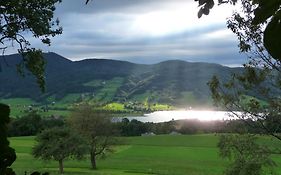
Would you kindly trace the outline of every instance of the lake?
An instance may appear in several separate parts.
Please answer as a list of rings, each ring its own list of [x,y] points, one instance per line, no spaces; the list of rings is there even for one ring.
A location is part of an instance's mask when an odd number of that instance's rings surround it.
[[[165,122],[173,120],[193,119],[197,119],[203,121],[222,120],[232,119],[234,118],[233,116],[229,116],[229,113],[226,111],[207,111],[185,110],[177,110],[175,111],[157,111],[152,113],[146,114],[145,114],[142,116],[128,116],[127,118],[130,120],[135,119],[142,122],[155,122],[153,123]]]

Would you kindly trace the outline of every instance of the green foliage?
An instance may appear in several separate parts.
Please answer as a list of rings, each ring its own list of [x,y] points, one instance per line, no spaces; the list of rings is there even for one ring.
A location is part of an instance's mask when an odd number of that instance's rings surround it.
[[[60,173],[63,174],[63,161],[68,158],[82,159],[87,149],[87,146],[85,146],[84,142],[81,137],[80,137],[72,131],[66,128],[53,128],[44,131],[41,133],[36,137],[36,141],[38,142],[33,148],[32,153],[35,157],[36,158],[40,158],[43,160],[54,160],[59,161],[60,167]]]
[[[247,120],[235,120],[219,121],[221,120],[213,121],[202,121],[194,119],[182,120],[163,122],[159,123],[145,122],[141,122],[134,119],[129,120],[128,118],[122,118],[122,120],[114,123],[119,132],[116,134],[123,136],[139,136],[145,133],[154,133],[158,135],[161,134],[170,134],[174,135],[187,134],[213,133],[246,133],[259,134],[264,132],[259,126],[259,121],[253,121],[249,119]],[[281,126],[280,125],[279,121],[273,124]],[[268,122],[272,124],[274,122]]]
[[[220,139],[218,144],[220,156],[224,158],[228,158],[229,160],[233,160],[226,170],[225,175],[258,175],[267,174],[264,167],[272,167],[276,165],[271,158],[271,153],[269,149],[263,145],[264,146],[260,146],[257,142],[257,138],[255,136],[248,134],[242,134],[238,135],[224,135],[220,136]]]
[[[55,127],[63,127],[64,125],[64,119],[60,117],[44,117],[44,118],[36,112],[34,111],[30,111],[32,112],[27,113],[23,116],[19,118],[16,118],[12,119],[10,125],[9,123],[8,132],[9,136],[32,136],[37,134],[43,130]]]
[[[234,12],[232,17],[227,22],[228,28],[238,36],[240,51],[247,54],[250,60],[247,64],[244,64],[244,71],[239,74],[233,74],[232,78],[226,83],[221,83],[217,77],[213,77],[209,84],[213,98],[216,104],[222,106],[231,111],[234,116],[241,119],[247,124],[259,131],[271,135],[280,141],[281,139],[278,133],[280,132],[280,99],[281,87],[279,82],[281,74],[280,67],[281,54],[280,49],[281,38],[280,31],[281,26],[280,21],[280,9],[281,1],[277,0],[268,1],[264,0],[241,0],[242,4],[242,8],[240,12]],[[234,158],[233,162],[226,171],[226,175],[246,175],[251,174],[255,175],[266,174],[263,167],[274,167],[274,162],[270,159],[271,152],[267,147],[258,145],[256,139],[253,135],[225,135],[220,138],[219,145],[221,157]],[[219,3],[236,3],[236,1],[219,1]],[[206,5],[205,0],[202,5],[204,9]],[[253,96],[252,92],[256,92],[254,98],[249,96]],[[242,113],[234,112],[238,110]]]
[[[15,150],[9,146],[9,142],[7,139],[8,134],[7,131],[7,124],[8,124],[10,120],[9,116],[10,112],[10,110],[9,106],[5,105],[0,103],[0,112],[1,110],[0,117],[0,174],[3,175],[10,175],[14,174],[12,169],[8,167],[10,167],[16,159],[16,157]]]
[[[206,15],[208,15],[210,11],[214,6],[215,4],[214,0],[196,0],[194,1],[198,1],[199,6],[200,8],[198,12],[198,18],[201,18],[203,14]],[[235,5],[237,2],[237,0],[218,0],[218,5],[220,5],[224,3],[230,3]]]
[[[33,111],[28,114],[18,119],[12,120],[12,121],[9,128],[10,128],[9,132],[11,135],[22,136],[26,136],[35,135],[43,128],[42,124],[42,120],[40,115]]]
[[[263,40],[264,44],[264,45],[267,50],[271,55],[271,56],[277,60],[281,61],[281,54],[280,50],[281,38],[280,32],[281,28],[281,21],[280,23],[281,16],[281,12],[280,8],[281,4],[280,0],[273,0],[269,1],[263,0],[256,0],[252,2],[258,5],[254,12],[255,16],[253,23],[255,25],[265,23],[267,23],[266,30],[265,28]]]
[[[281,51],[280,53],[281,37],[280,33],[281,27],[281,21],[280,23],[281,17],[281,10],[279,10],[272,18],[270,22],[269,22],[265,31],[264,32],[264,45],[267,50],[276,60],[281,61]],[[279,0],[278,2],[278,6],[274,6],[276,9],[276,7],[280,7],[281,3]]]
[[[114,140],[111,136],[113,135],[113,124],[112,126],[110,115],[106,113],[103,111],[97,111],[93,109],[93,107],[87,104],[82,104],[77,108],[73,111],[69,119],[70,126],[77,132],[81,134],[87,141],[89,148],[88,150],[90,154],[91,164],[93,169],[96,169],[96,156],[100,156],[104,157],[105,156],[107,152],[111,152],[111,144],[112,146]]]
[[[144,133],[149,132],[148,127],[145,123],[138,121],[134,119],[130,121],[127,118],[123,118],[121,122],[119,122],[116,124],[119,131],[122,136],[139,136]]]
[[[212,79],[209,83],[213,98],[218,106],[220,105],[229,110],[237,117],[244,120],[249,119],[257,122],[260,124],[252,126],[262,129],[264,133],[271,135],[281,141],[279,134],[280,128],[276,123],[280,123],[280,102],[281,86],[280,81],[281,73],[280,68],[281,62],[276,58],[271,57],[266,51],[263,33],[264,24],[268,24],[264,20],[271,16],[271,12],[268,13],[263,11],[269,10],[269,6],[272,7],[271,10],[276,11],[275,5],[281,2],[279,1],[255,1],[254,3],[250,0],[242,0],[242,7],[241,12],[235,12],[231,18],[227,22],[228,26],[237,36],[239,40],[239,45],[240,51],[247,54],[249,58],[249,62],[244,65],[244,71],[239,73],[234,73],[231,79],[229,79],[227,83],[223,83],[216,77]],[[241,111],[240,115],[233,111]],[[260,12],[264,13],[263,15],[259,15]],[[267,25],[266,30],[268,30],[269,25]],[[260,18],[261,21],[256,21]],[[278,34],[276,37],[278,41]],[[253,98],[246,98],[250,96]],[[256,16],[253,15],[254,12]]]
[[[37,83],[44,92],[45,83],[44,72],[44,67],[45,63],[43,59],[41,50],[38,50],[34,48],[30,48],[30,42],[22,34],[26,32],[30,32],[34,38],[40,39],[43,44],[50,45],[50,37],[54,37],[56,35],[61,34],[62,28],[58,27],[60,21],[56,20],[53,20],[53,15],[55,8],[55,4],[61,2],[61,0],[15,0],[11,1],[5,0],[0,2],[1,9],[0,10],[0,51],[4,52],[11,44],[13,47],[15,42],[18,46],[18,51],[22,56],[22,62],[17,66],[20,73],[23,74],[25,68],[31,72],[37,79]]]
[[[42,91],[44,92],[45,90],[45,75],[44,77],[45,71],[45,61],[43,57],[43,54],[41,50],[32,49],[28,49],[25,51],[21,51],[21,53],[23,57],[23,62],[21,66],[21,64],[17,65],[18,71],[20,74],[24,76],[24,67],[28,70],[36,77],[37,81],[37,83]]]

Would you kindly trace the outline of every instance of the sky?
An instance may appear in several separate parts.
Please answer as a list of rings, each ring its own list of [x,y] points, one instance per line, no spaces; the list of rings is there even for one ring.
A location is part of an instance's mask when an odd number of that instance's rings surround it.
[[[245,56],[239,53],[237,38],[226,26],[226,18],[230,17],[235,7],[228,5],[215,6],[208,16],[204,16],[198,20],[197,14],[198,10],[198,3],[193,0],[94,0],[85,6],[85,0],[64,0],[61,4],[57,5],[55,16],[59,18],[60,24],[63,28],[63,34],[52,38],[52,44],[50,47],[42,46],[38,40],[30,38],[32,45],[40,48],[46,51],[55,52],[74,61],[91,58],[96,58],[122,60],[138,63],[147,64],[152,64],[167,60],[183,60],[193,62],[206,62],[217,63],[229,66],[238,66],[245,62]]]

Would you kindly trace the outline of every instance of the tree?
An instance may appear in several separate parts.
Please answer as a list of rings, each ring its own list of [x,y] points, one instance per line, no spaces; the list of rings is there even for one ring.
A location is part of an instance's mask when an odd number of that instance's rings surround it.
[[[281,36],[280,32],[281,28],[281,11],[280,7],[281,5],[281,1],[279,0],[250,0],[246,3],[252,7],[247,9],[251,9],[250,13],[254,16],[252,21],[250,21],[253,26],[265,25],[265,29],[261,36],[265,47],[266,49],[274,59],[281,61],[281,52],[280,48],[281,42]],[[200,9],[198,13],[198,17],[200,18],[203,14],[208,15],[210,11],[213,7],[215,3],[214,4],[214,0],[196,0],[194,1],[198,1]],[[239,0],[218,0],[218,4],[230,3],[235,5],[238,1]],[[243,7],[245,5],[244,0],[241,0]]]
[[[218,144],[220,156],[228,159],[232,161],[226,170],[224,175],[256,175],[267,174],[265,170],[266,167],[269,168],[276,166],[275,162],[270,158],[271,152],[267,147],[259,145],[256,142],[257,137],[253,135],[249,134],[239,134],[235,135],[223,135],[221,136]]]
[[[281,27],[280,23],[281,15],[280,7],[281,1],[277,0],[268,1],[264,0],[241,0],[242,8],[240,12],[233,13],[232,17],[228,19],[227,24],[228,28],[232,30],[236,35],[239,41],[240,52],[247,54],[249,62],[244,65],[244,71],[239,74],[233,74],[232,79],[223,83],[219,81],[217,77],[213,77],[209,84],[213,98],[216,104],[221,106],[230,111],[233,116],[240,119],[250,126],[265,134],[270,135],[281,141],[280,133],[281,129],[281,72],[281,52],[280,48],[281,38],[280,32]],[[265,146],[257,144],[255,136],[247,134],[241,135],[225,135],[221,136],[218,146],[220,150],[220,155],[225,158],[233,159],[233,161],[226,170],[225,175],[257,175],[264,174],[264,167],[268,167],[273,168],[275,164],[270,157],[273,151]],[[198,14],[199,18],[203,14],[208,14],[209,10],[212,6],[205,6],[200,1],[202,6]],[[235,4],[238,0],[229,0]],[[279,148],[273,148],[278,151]],[[240,111],[239,113],[234,111]]]
[[[29,136],[36,135],[41,129],[42,131],[43,126],[42,126],[43,124],[41,116],[36,112],[34,111],[32,111],[21,117],[16,119],[13,119],[10,124],[9,129],[9,134],[13,135],[22,136]]]
[[[85,104],[79,107],[73,111],[69,119],[70,126],[82,135],[88,143],[92,168],[97,170],[96,161],[96,157],[99,156],[105,156],[106,152],[110,152],[112,151],[111,146],[114,142],[114,140],[111,136],[113,135],[113,126],[111,122],[111,119],[107,113],[103,111],[97,111],[93,109],[94,108],[89,105]]]
[[[38,49],[30,47],[30,43],[23,34],[27,32],[31,33],[33,37],[41,40],[43,44],[51,45],[50,38],[62,33],[62,29],[59,25],[59,20],[53,20],[53,14],[55,10],[55,4],[61,2],[61,0],[1,0],[0,5],[0,51],[4,54],[6,49],[10,47],[14,47],[17,45],[18,49],[18,53],[22,54],[22,62],[18,66],[18,70],[23,76],[25,68],[31,72],[37,79],[37,83],[44,92],[45,79],[44,76],[44,71],[45,61],[43,60],[42,51]]]
[[[9,142],[7,139],[7,124],[8,124],[10,120],[9,116],[10,112],[10,110],[9,106],[2,104],[0,104],[0,112],[1,110],[0,117],[0,174],[3,175],[10,175],[14,174],[13,170],[10,168],[9,168],[16,159],[16,156],[15,151],[13,148],[9,147]]]
[[[63,127],[65,123],[64,124],[64,119],[60,117],[58,118],[52,117],[54,116],[48,117],[43,117],[35,111],[30,111],[32,112],[27,112],[24,116],[17,118],[13,118],[10,123],[8,127],[8,135],[13,137],[16,136],[32,136],[36,135],[43,130],[55,127]]]
[[[33,148],[32,153],[36,158],[40,158],[44,160],[55,160],[59,162],[59,171],[62,175],[64,172],[64,168],[63,161],[68,158],[74,158],[79,159],[83,158],[84,154],[85,154],[85,150],[87,150],[87,146],[85,146],[84,141],[81,137],[73,132],[69,129],[65,128],[54,128],[46,130],[45,130],[36,137],[36,141],[39,142]]]
[[[281,26],[280,19],[281,13],[280,9],[281,1],[277,0],[268,1],[264,0],[240,0],[242,5],[242,10],[239,12],[234,12],[227,22],[227,26],[236,34],[239,41],[239,45],[240,52],[244,53],[248,56],[249,60],[244,66],[244,72],[233,74],[232,78],[227,82],[220,82],[217,77],[213,77],[209,84],[212,96],[216,104],[221,106],[228,110],[235,117],[240,119],[250,126],[257,129],[263,133],[274,137],[281,141],[280,133],[281,115],[281,61],[281,52],[280,48],[281,38],[280,32]],[[255,136],[248,135],[244,136],[225,135],[220,138],[219,148],[222,156],[230,158],[232,153],[234,156],[234,161],[231,166],[227,169],[226,174],[256,174],[254,175],[262,174],[262,167],[267,166],[273,166],[270,156],[273,151],[264,146],[257,145]],[[210,2],[211,0],[199,1],[201,8],[198,14],[200,18],[203,13],[207,15],[213,6]],[[219,3],[231,3],[235,4],[238,0],[227,0],[225,1],[219,0]]]
[[[268,54],[263,41],[263,25],[253,25],[254,18],[253,17],[255,6],[252,5],[250,0],[242,0],[243,9],[242,14],[236,12],[228,21],[228,26],[237,36],[239,40],[239,45],[240,51],[247,54],[249,58],[249,62],[244,65],[244,72],[237,74],[233,74],[232,79],[224,83],[220,82],[215,76],[209,83],[213,98],[218,106],[220,105],[229,110],[235,116],[246,121],[246,119],[251,119],[259,123],[253,127],[258,127],[262,129],[264,133],[271,135],[281,141],[281,136],[277,133],[280,131],[281,115],[281,72],[280,68],[281,64],[280,60],[275,59]],[[240,113],[233,112],[236,110],[243,111]]]
[[[16,43],[18,46],[18,51],[22,56],[22,62],[17,66],[18,72],[23,76],[26,68],[28,70],[36,77],[38,85],[43,92],[45,89],[45,79],[44,75],[45,65],[41,50],[30,47],[30,42],[24,37],[23,33],[27,32],[31,33],[33,37],[41,40],[43,44],[51,45],[50,38],[62,33],[62,29],[59,25],[59,20],[53,20],[53,13],[55,9],[55,4],[61,2],[61,0],[0,0],[0,50],[3,55],[8,47],[14,47]],[[6,138],[6,129],[2,128],[1,133],[0,142],[4,144],[1,148],[1,156],[12,156],[7,159],[4,159],[9,161],[7,162],[1,162],[1,174],[5,171],[6,167],[11,165],[15,160],[16,157],[13,149],[8,146],[9,145]],[[0,122],[0,125],[4,127],[9,119],[9,111],[6,117],[6,107],[1,107],[0,110],[1,115],[4,115]],[[0,72],[1,70],[1,64],[0,66]],[[0,104],[2,106],[6,106],[1,104]]]

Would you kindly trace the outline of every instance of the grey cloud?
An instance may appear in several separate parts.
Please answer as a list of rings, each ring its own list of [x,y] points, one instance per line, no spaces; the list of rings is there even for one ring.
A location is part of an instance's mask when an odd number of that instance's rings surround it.
[[[229,64],[242,63],[243,56],[239,55],[238,52],[237,44],[234,37],[231,39],[227,38],[218,40],[208,39],[201,37],[207,33],[221,29],[221,26],[211,26],[205,29],[189,31],[168,36],[153,38],[148,37],[125,39],[120,36],[101,35],[98,33],[92,32],[86,33],[74,32],[65,36],[67,40],[64,38],[56,39],[53,49],[74,60],[85,58],[103,58],[125,60],[140,63],[155,63],[169,59],[180,59],[188,61],[193,61],[214,62],[222,64]]]
[[[58,5],[56,16],[58,16],[64,29],[63,34],[52,39],[52,47],[42,46],[38,40],[31,39],[33,46],[39,47],[46,51],[52,51],[62,55],[73,60],[78,60],[86,58],[100,58],[124,60],[137,63],[150,64],[171,59],[177,59],[195,62],[211,62],[228,65],[240,64],[245,62],[245,56],[239,53],[235,36],[230,36],[227,38],[221,38],[217,39],[211,38],[207,38],[206,35],[226,28],[225,21],[211,24],[200,28],[192,26],[187,29],[171,33],[161,36],[151,36],[145,33],[133,33],[129,28],[132,22],[132,17],[140,13],[144,13],[163,8],[167,8],[174,3],[181,3],[184,1],[186,6],[190,3],[195,3],[194,1],[186,0],[95,0],[86,6],[83,0],[64,0],[62,4]]]
[[[165,36],[159,37],[152,37],[148,36],[138,37],[135,36],[127,38],[124,38],[122,34],[118,35],[114,35],[110,33],[103,34],[94,29],[91,31],[79,31],[73,30],[64,34],[65,35],[61,38],[54,39],[61,42],[65,42],[74,46],[83,44],[84,45],[90,45],[88,44],[102,46],[129,45],[127,46],[136,45],[140,46],[145,45],[151,45],[165,43],[169,43],[178,44],[180,48],[183,42],[194,41],[193,45],[194,44],[203,45],[209,41],[200,42],[200,40],[204,39],[203,35],[212,32],[216,31],[224,27],[221,25],[212,25],[207,28],[201,29],[195,29]],[[66,41],[65,38],[69,38]]]
[[[61,15],[67,13],[74,13],[72,12],[79,13],[109,13],[107,12],[114,13],[125,13],[123,14],[132,13],[143,13],[149,11],[157,10],[163,8],[164,5],[167,5],[175,3],[183,3],[187,4],[192,3],[197,3],[189,0],[96,0],[90,1],[87,5],[85,4],[86,0],[63,0],[63,2],[62,3],[57,5],[57,9],[56,11],[57,15]]]

